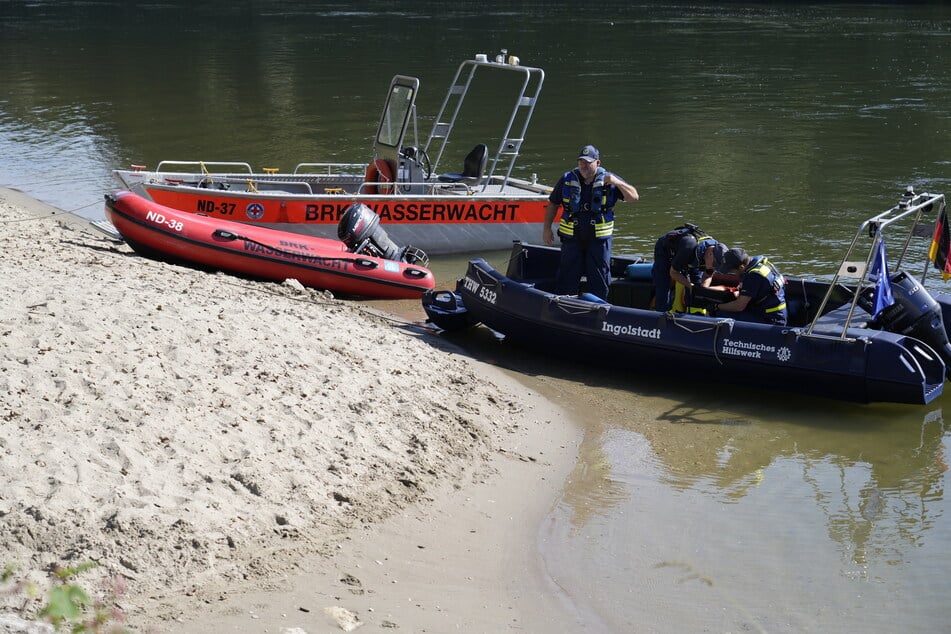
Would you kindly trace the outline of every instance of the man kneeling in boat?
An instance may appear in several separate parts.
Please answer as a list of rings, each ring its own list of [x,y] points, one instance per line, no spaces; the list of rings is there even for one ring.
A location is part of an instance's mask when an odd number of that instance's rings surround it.
[[[737,313],[733,316],[738,320],[776,325],[786,325],[787,319],[785,292],[785,279],[775,266],[762,255],[750,257],[743,248],[731,248],[724,254],[723,263],[719,269],[720,273],[738,276],[739,282],[736,299],[719,304],[716,310]]]

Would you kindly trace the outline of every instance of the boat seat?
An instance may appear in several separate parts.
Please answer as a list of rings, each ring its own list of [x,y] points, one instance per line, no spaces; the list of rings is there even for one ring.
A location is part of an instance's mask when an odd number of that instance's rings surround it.
[[[462,173],[446,173],[438,176],[438,181],[443,182],[455,183],[459,182],[472,183],[478,182],[483,177],[488,157],[488,149],[486,145],[480,143],[473,148],[465,158]]]

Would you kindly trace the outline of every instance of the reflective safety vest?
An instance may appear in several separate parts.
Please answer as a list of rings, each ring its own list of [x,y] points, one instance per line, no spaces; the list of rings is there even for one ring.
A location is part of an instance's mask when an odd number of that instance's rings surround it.
[[[772,291],[769,295],[756,301],[753,305],[758,309],[768,314],[777,312],[785,309],[786,305],[784,288],[785,284],[785,279],[775,266],[767,260],[766,256],[754,256],[750,261],[746,272],[764,277],[767,281]]]
[[[698,238],[698,244],[696,250],[696,259],[698,263],[698,267],[703,268],[705,261],[704,257],[706,249],[712,246],[719,244],[719,242],[711,236],[705,235],[705,236]]]
[[[576,168],[565,174],[562,190],[562,200],[563,210],[559,226],[559,234],[569,237],[574,237],[579,223],[590,223],[594,229],[594,237],[599,238],[608,238],[613,234],[614,220],[613,206],[608,207],[608,188],[603,184],[606,173],[603,167],[598,167],[592,186],[590,202],[581,200],[582,185],[579,170]]]

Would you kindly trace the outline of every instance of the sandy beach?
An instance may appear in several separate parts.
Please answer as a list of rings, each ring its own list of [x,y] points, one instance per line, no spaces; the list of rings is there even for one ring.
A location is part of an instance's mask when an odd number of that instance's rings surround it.
[[[260,283],[147,260],[80,219],[11,190],[0,190],[0,248],[3,252],[0,453],[0,565],[15,565],[16,576],[44,586],[53,567],[95,562],[99,565],[79,578],[85,588],[100,594],[102,581],[122,582],[117,604],[132,631],[181,632],[485,631],[578,631],[578,625],[544,574],[537,552],[538,528],[574,463],[580,433],[561,411],[499,370],[467,358],[421,325],[293,284]],[[0,613],[29,618],[41,604],[0,586]]]

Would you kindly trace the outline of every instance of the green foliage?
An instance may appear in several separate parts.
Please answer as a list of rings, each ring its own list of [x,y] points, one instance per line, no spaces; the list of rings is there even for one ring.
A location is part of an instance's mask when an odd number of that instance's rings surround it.
[[[122,619],[121,613],[108,607],[105,602],[93,600],[83,587],[75,580],[78,576],[96,567],[95,563],[88,562],[75,566],[57,569],[54,574],[53,583],[47,594],[46,601],[36,615],[49,622],[57,632],[101,634],[118,634],[126,631],[116,623]],[[14,567],[8,564],[0,574],[0,584],[13,584],[8,593],[25,593],[29,596],[35,595],[36,589],[32,584],[14,581]],[[114,600],[121,591],[120,584],[116,583],[107,591],[107,599]]]

